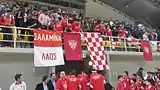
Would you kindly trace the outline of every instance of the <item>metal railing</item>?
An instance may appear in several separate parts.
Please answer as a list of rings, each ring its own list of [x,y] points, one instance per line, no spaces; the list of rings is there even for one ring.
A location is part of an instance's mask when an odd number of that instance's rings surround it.
[[[33,31],[34,29],[29,28],[25,28],[12,26],[8,27],[9,26],[0,26],[0,47],[3,48],[33,48],[34,46],[33,42],[34,38]],[[110,51],[115,51],[132,52],[142,52],[140,40],[139,39],[133,40],[135,41],[130,41],[130,39],[126,38],[113,37],[109,37],[104,35],[102,35],[103,41],[103,45],[105,49],[105,50]],[[82,36],[81,41],[82,49],[85,50],[87,50],[86,43],[83,37]],[[151,45],[154,46],[153,48],[157,46],[155,45],[159,42],[157,41],[151,41]],[[11,30],[10,32],[12,33],[9,33],[3,30]],[[153,50],[153,51],[157,51],[158,50]]]

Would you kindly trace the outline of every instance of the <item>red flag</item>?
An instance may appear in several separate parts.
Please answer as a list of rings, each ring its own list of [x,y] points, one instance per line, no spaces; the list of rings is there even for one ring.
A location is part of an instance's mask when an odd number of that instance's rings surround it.
[[[81,43],[81,38],[79,33],[66,33],[68,32],[64,33],[64,47],[66,58],[66,60],[77,60],[75,61],[79,60],[83,60],[82,57],[82,49],[81,45],[80,41]]]
[[[143,50],[144,57],[146,61],[152,61],[153,60],[151,47],[150,44],[151,43],[147,40],[141,40],[141,46]]]

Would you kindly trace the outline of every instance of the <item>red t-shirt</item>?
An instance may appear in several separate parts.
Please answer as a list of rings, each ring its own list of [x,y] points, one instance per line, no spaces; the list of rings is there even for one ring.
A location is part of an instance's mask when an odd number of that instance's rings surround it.
[[[94,31],[103,32],[104,30],[104,28],[102,24],[100,24],[96,25],[96,27],[94,29]]]
[[[75,21],[75,22],[71,24],[71,27],[74,32],[81,32],[82,26],[80,23]]]
[[[89,90],[87,83],[88,83],[88,76],[86,75],[78,75],[78,78],[82,88],[80,89],[83,90]]]
[[[112,36],[112,32],[111,29],[106,29],[105,32],[107,36]]]
[[[0,24],[6,26],[10,26],[15,24],[14,17],[13,15],[8,15],[10,16],[3,14],[0,19]]]
[[[152,85],[150,86],[146,86],[145,90],[158,90]]]
[[[116,87],[116,90],[125,90],[125,85],[123,81],[119,80]]]
[[[144,81],[140,79],[137,79],[136,86],[137,84],[137,89],[140,90],[141,90],[141,86],[142,88],[144,84]]]
[[[67,79],[61,80],[63,79],[59,78],[56,83],[56,90],[68,90],[68,80]]]
[[[63,26],[61,21],[59,21],[55,23],[54,26],[54,30],[59,31],[63,31]]]
[[[126,90],[130,90],[130,78],[128,77],[124,79],[125,89]]]
[[[131,83],[130,88],[129,90],[137,90],[137,85],[136,84],[132,84]]]
[[[78,78],[77,80],[76,76],[72,75],[68,77],[68,90],[78,90],[80,84],[79,83]]]
[[[90,77],[90,83],[93,87],[93,89],[91,90],[104,90],[104,79],[102,75],[97,73],[92,73]]]

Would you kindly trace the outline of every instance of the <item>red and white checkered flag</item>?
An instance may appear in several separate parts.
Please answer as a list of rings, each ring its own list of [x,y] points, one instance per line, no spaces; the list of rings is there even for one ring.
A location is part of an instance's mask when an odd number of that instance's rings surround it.
[[[90,56],[91,59],[93,64],[93,69],[99,70],[103,70],[107,69],[108,71],[109,68],[107,64],[107,62],[105,54],[104,49],[102,42],[103,40],[99,33],[84,33],[83,35],[85,38],[87,45],[87,46]]]

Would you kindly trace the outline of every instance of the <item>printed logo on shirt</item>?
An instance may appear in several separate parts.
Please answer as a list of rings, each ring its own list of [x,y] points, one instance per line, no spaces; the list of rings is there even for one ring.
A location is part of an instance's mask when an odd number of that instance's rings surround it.
[[[148,47],[144,47],[145,52],[148,53],[149,53],[149,48]]]

